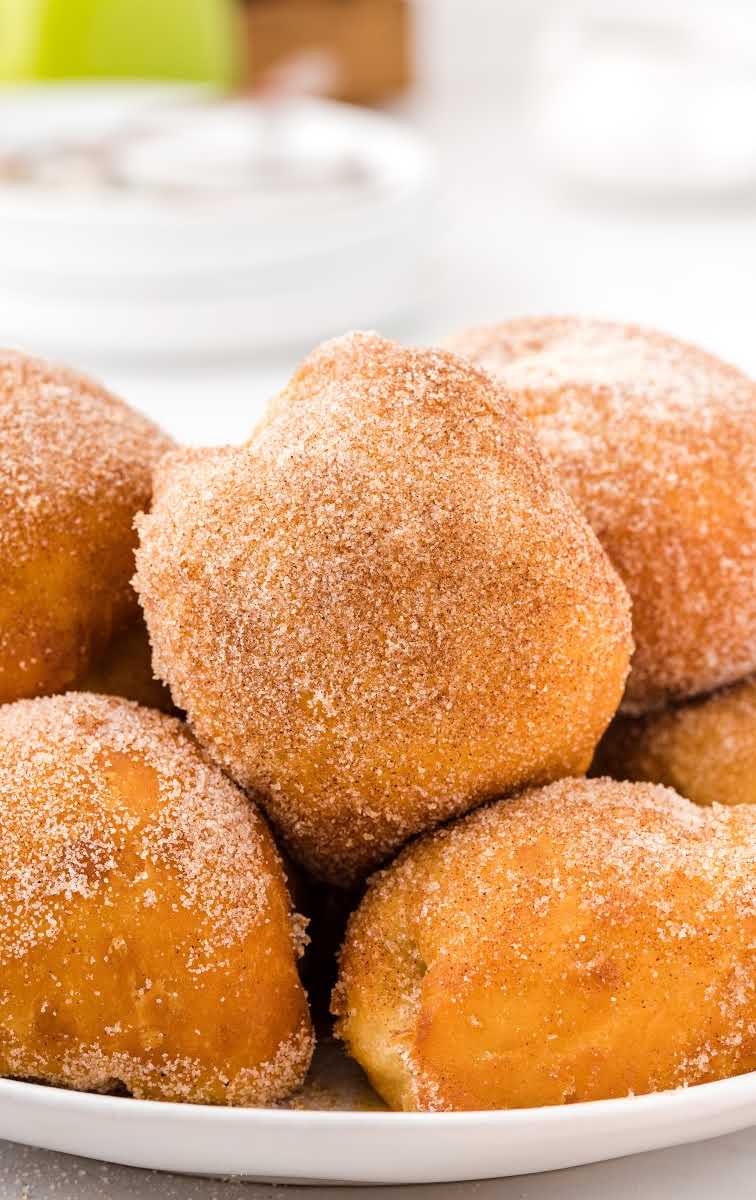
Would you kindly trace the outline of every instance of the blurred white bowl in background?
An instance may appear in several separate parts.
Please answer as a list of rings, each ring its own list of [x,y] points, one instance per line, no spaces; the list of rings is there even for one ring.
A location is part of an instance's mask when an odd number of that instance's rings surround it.
[[[423,141],[395,121],[369,111],[314,99],[273,104],[215,98],[203,90],[91,84],[0,90],[0,340],[70,357],[179,359],[234,354],[312,341],[352,326],[377,324],[407,312],[419,301],[423,284],[423,263],[432,236],[433,162]]]

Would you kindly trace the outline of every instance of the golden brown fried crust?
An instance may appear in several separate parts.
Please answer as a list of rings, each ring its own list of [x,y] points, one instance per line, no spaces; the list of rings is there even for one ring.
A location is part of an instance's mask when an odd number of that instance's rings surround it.
[[[620,779],[645,780],[670,786],[698,804],[756,804],[756,678],[752,677],[709,697],[641,718],[618,718],[612,723],[597,751],[594,766],[595,773],[612,775]]]
[[[583,771],[621,696],[631,647],[627,596],[598,543],[542,458],[526,425],[487,375],[446,352],[407,350],[374,335],[354,334],[323,345],[310,356],[246,447],[170,455],[159,468],[153,513],[141,519],[136,582],[152,639],[155,666],[209,751],[266,809],[292,855],[318,877],[343,885],[363,875],[411,836],[520,784]]]
[[[756,1069],[756,810],[750,806],[699,808],[667,788],[603,780],[566,780],[490,806],[410,846],[391,867],[374,878],[348,929],[334,1001],[338,1032],[384,1098],[396,1108],[440,1111],[533,1106],[600,1099],[701,1083]]]
[[[150,502],[152,469],[172,443],[158,428],[94,382],[71,371],[13,352],[0,350],[0,426],[4,445],[0,466],[0,650],[0,702],[63,690],[82,674],[118,630],[136,618],[136,600],[129,582],[133,572],[134,514]]]
[[[267,828],[252,804],[206,758],[180,722],[126,701],[81,693],[19,702],[0,710],[0,1074],[93,1091],[125,1090],[141,1098],[221,1104],[262,1104],[281,1098],[302,1081],[313,1049],[309,1015],[295,965],[302,924],[292,916],[280,862]]]
[[[590,522],[631,594],[636,648],[624,703],[626,711],[638,713],[730,683],[756,669],[756,386],[741,372],[695,347],[635,326],[565,317],[545,317],[514,321],[458,335],[448,345],[493,372],[534,425],[541,444],[566,486]]]

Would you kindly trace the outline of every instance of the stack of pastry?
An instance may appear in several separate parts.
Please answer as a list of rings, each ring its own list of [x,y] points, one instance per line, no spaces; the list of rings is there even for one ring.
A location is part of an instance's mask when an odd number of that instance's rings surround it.
[[[602,1098],[688,1085],[756,1069],[756,807],[756,700],[747,673],[756,670],[756,386],[735,370],[692,348],[635,328],[551,318],[460,335],[449,349],[406,349],[374,335],[353,334],[318,347],[270,407],[244,446],[175,451],[155,429],[89,381],[13,355],[0,362],[0,403],[9,432],[0,527],[8,568],[0,584],[0,896],[0,1073],[77,1087],[196,1102],[259,1104],[281,1100],[304,1080],[314,1039],[295,960],[307,939],[289,900],[283,851],[310,906],[352,904],[332,1000],[337,1033],[391,1107],[430,1110],[518,1107]],[[149,630],[154,669],[188,723],[155,710],[150,680],[108,667],[134,629],[137,595]],[[150,700],[152,707],[79,689],[88,686]],[[137,514],[135,594],[128,590]],[[602,777],[586,778],[598,744]]]

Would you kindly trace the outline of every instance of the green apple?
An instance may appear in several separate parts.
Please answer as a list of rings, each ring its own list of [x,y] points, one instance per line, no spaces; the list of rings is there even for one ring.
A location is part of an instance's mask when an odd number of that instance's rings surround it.
[[[222,85],[232,82],[236,72],[237,32],[234,0],[0,0],[0,81],[89,77],[200,80]]]

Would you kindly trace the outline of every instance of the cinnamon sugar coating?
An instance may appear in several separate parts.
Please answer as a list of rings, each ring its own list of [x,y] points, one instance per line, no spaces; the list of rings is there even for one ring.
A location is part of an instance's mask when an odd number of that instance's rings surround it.
[[[446,352],[404,349],[375,335],[355,334],[324,344],[309,357],[245,447],[169,454],[158,470],[153,513],[141,518],[136,583],[151,636],[155,667],[209,752],[262,803],[293,857],[324,880],[345,884],[366,873],[412,835],[524,783],[583,771],[621,696],[631,648],[627,595],[591,531],[564,492],[505,395],[484,373]]]
[[[568,779],[489,806],[413,844],[386,870],[374,877],[348,928],[334,1001],[338,1032],[384,1098],[395,1108],[435,1111],[538,1106],[608,1098],[697,1084],[756,1069],[756,807],[700,808],[670,790],[654,785]]]
[[[635,326],[565,317],[522,319],[462,334],[449,341],[449,346],[490,370],[504,385],[536,429],[541,444],[596,533],[627,586],[633,602],[633,631],[636,648],[624,703],[628,712],[641,712],[727,684],[756,669],[756,385],[741,372],[693,346]]]
[[[313,1050],[309,1014],[294,962],[302,940],[302,922],[292,917],[281,864],[267,828],[252,804],[206,757],[180,722],[123,700],[74,693],[0,707],[0,1073],[87,1091],[124,1090],[141,1098],[226,1104],[262,1104],[281,1098],[302,1082]]]
[[[641,718],[617,718],[610,726],[598,749],[594,765],[597,773],[608,774],[620,779],[645,780],[670,786],[699,805],[756,803],[756,677],[751,677],[710,696],[658,713],[653,713]]]
[[[111,635],[136,617],[136,601],[129,580],[133,572],[134,514],[150,502],[152,468],[173,443],[156,426],[94,382],[74,372],[16,352],[0,350],[0,426],[4,451],[0,457],[0,555],[4,564],[0,584],[0,702],[63,690],[80,676],[107,643]]]

